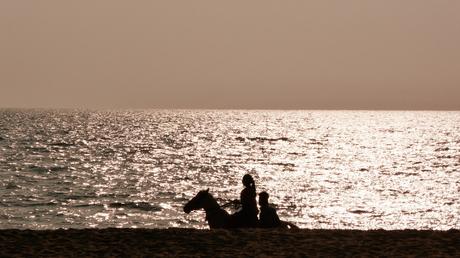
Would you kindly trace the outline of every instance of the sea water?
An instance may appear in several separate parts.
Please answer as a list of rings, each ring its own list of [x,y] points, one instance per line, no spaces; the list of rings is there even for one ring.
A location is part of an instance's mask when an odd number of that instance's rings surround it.
[[[200,190],[207,189],[222,204],[239,197],[242,176],[248,172],[255,178],[257,191],[267,191],[281,218],[295,223],[302,228],[367,229],[441,229],[460,228],[460,112],[307,111],[183,110],[120,110],[116,111],[64,110],[28,110],[2,109],[0,113],[0,228],[41,229],[70,228],[138,227],[149,228],[184,227],[207,228],[203,210],[185,214],[182,206]]]

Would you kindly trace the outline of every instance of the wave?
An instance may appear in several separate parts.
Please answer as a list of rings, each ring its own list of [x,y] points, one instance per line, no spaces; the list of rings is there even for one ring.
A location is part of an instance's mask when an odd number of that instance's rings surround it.
[[[74,205],[72,206],[78,208],[91,207],[103,207],[103,204],[76,204],[78,205]]]
[[[48,144],[51,146],[62,147],[67,147],[74,146],[74,144],[73,143],[59,142],[57,142],[55,143]]]
[[[28,167],[30,168],[28,169],[31,169],[31,171],[35,172],[44,173],[42,172],[47,172],[49,171],[48,168],[39,166],[32,165]]]
[[[65,198],[68,200],[82,200],[90,198],[96,198],[97,196],[93,193],[82,194],[78,194],[68,195],[64,193]],[[63,193],[58,193],[61,194]]]
[[[436,152],[445,151],[449,151],[450,150],[449,147],[443,147],[435,149]]]
[[[47,202],[8,202],[4,202],[0,203],[0,206],[3,207],[29,207],[48,206],[53,206],[58,205],[58,203],[54,201],[51,201]]]
[[[351,209],[347,210],[347,211],[354,214],[362,214],[369,213],[373,213],[373,211],[372,210],[360,209]]]
[[[287,163],[279,162],[277,163],[268,163],[271,165],[276,166],[291,167],[295,167],[296,165],[292,163]]]
[[[136,209],[144,211],[161,211],[162,209],[161,207],[153,205],[149,203],[145,202],[114,202],[112,203],[107,204],[99,203],[87,203],[72,205],[72,207],[79,208],[88,208],[86,207],[101,208],[106,206],[106,205],[110,208],[115,208],[132,209]]]
[[[276,138],[258,137],[245,137],[247,138],[241,137],[236,137],[235,140],[242,141],[246,141],[246,139],[250,141],[257,141],[262,142],[269,141],[267,142],[282,141],[289,141],[289,138],[285,137]]]
[[[144,211],[161,211],[162,209],[161,207],[145,202],[129,202],[121,203],[119,202],[109,203],[109,207],[114,208],[119,208],[136,209]]]
[[[29,168],[33,172],[45,173],[46,172],[54,172],[65,171],[69,168],[66,166],[53,166],[47,167],[49,166],[44,166],[30,165]]]
[[[26,148],[34,152],[44,153],[48,153],[51,151],[49,150],[45,147],[35,146],[30,146],[32,147],[28,147]]]

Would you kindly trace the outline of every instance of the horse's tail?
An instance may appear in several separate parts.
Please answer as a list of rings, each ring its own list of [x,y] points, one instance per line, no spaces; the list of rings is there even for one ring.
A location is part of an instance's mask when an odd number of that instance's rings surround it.
[[[283,228],[292,229],[299,229],[299,227],[292,223],[287,221],[281,221],[281,225]]]

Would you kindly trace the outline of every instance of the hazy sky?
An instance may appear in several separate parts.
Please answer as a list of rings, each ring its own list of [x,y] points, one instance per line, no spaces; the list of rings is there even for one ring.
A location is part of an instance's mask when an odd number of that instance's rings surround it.
[[[233,0],[229,1],[209,0],[158,1],[152,0],[77,0],[0,0],[0,107],[28,107],[217,108],[327,109],[460,109],[460,1],[456,0],[297,0]]]

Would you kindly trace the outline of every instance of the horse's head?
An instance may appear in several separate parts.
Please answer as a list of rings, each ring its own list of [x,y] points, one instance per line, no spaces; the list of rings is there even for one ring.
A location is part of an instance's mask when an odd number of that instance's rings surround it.
[[[210,195],[209,193],[209,189],[205,190],[203,190],[198,192],[196,196],[192,198],[189,202],[186,203],[183,209],[185,213],[189,213],[193,210],[198,210],[205,207],[206,201]]]

